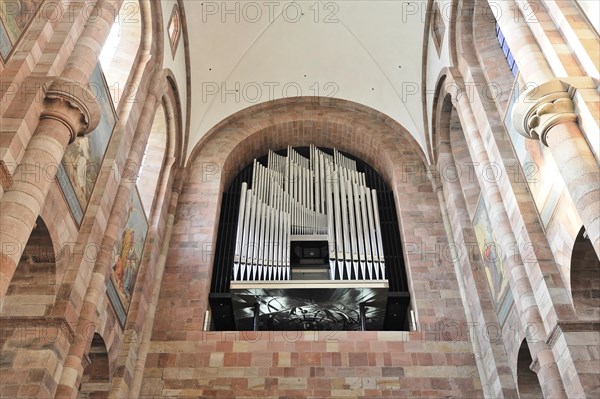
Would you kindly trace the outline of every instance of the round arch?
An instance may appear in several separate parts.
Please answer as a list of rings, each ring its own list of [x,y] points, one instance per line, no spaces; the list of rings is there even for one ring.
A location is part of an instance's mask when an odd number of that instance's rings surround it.
[[[593,246],[586,233],[582,226],[573,245],[571,256],[570,281],[573,304],[579,320],[598,320],[600,313],[600,290],[598,289],[600,280],[600,259],[598,259]]]
[[[533,361],[528,344],[526,339],[523,339],[518,352],[516,368],[518,392],[519,392],[519,398],[524,399],[534,399],[543,397],[543,393],[536,372],[531,369],[531,365]]]
[[[56,294],[57,278],[57,247],[51,234],[50,229],[42,218],[38,217],[36,221],[10,283],[3,302],[0,306],[0,316],[19,316],[23,314],[30,316],[44,316],[54,304]]]
[[[106,344],[103,338],[100,334],[94,333],[90,347],[83,363],[84,369],[78,392],[77,398],[108,398],[110,388],[111,376],[111,366],[108,352]]]
[[[167,113],[165,107],[164,98],[158,105],[156,110],[148,139],[140,165],[137,180],[137,184],[142,204],[147,217],[150,218],[153,210],[153,205],[156,199],[159,188],[159,183],[163,168],[167,155],[167,150],[169,143],[169,128],[167,124]]]
[[[169,69],[165,69],[168,88],[165,95],[167,117],[169,118],[171,124],[170,127],[173,132],[173,139],[171,144],[172,148],[172,155],[170,149],[168,153],[177,158],[176,163],[177,167],[183,167],[185,159],[184,154],[187,137],[184,130],[184,126],[181,97],[179,88],[174,73]]]
[[[415,161],[426,164],[426,156],[410,133],[396,121],[382,113],[366,106],[349,101],[333,98],[311,97],[297,97],[271,101],[246,108],[223,120],[207,132],[191,152],[188,165],[192,165],[197,158],[204,155],[215,145],[224,149],[223,141],[228,142],[227,158],[221,157],[222,169],[227,171],[237,167],[243,167],[255,157],[261,156],[264,148],[260,144],[271,144],[282,148],[303,144],[307,139],[314,140],[315,145],[326,147],[333,147],[349,153],[366,161],[385,177],[388,184],[392,181],[391,168],[385,167],[397,157],[412,153]]]
[[[161,67],[163,59],[163,38],[161,34],[163,25],[162,20],[162,11],[159,3],[148,0],[124,0],[119,9],[114,10],[114,21],[109,30],[107,39],[99,56],[98,61],[102,67],[106,80],[110,90],[114,106],[120,116],[128,115],[133,105],[138,102],[138,89],[144,85],[143,79],[145,70],[149,67]]]
[[[434,165],[438,162],[440,145],[444,142],[448,142],[449,138],[448,128],[449,120],[449,112],[451,112],[452,104],[451,95],[445,92],[444,86],[446,82],[446,68],[440,72],[435,89],[432,111],[432,124],[431,128],[432,132],[431,146],[432,158],[432,162]]]
[[[169,181],[173,172],[173,167],[178,168],[181,163],[181,146],[182,142],[181,117],[178,94],[172,78],[168,75],[169,71],[166,71],[165,82],[166,89],[157,107],[142,161],[139,168],[138,187],[147,216],[151,223],[157,222],[153,216],[157,211],[160,213]]]

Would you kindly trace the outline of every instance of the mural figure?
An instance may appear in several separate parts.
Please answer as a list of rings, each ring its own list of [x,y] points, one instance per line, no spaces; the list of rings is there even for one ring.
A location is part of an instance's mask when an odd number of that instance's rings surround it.
[[[509,308],[513,301],[508,288],[508,279],[503,262],[502,253],[502,248],[498,245],[493,233],[492,226],[483,198],[481,198],[476,209],[473,221],[473,226],[484,266],[484,268],[494,303],[501,323],[505,321]]]
[[[83,208],[89,197],[95,181],[93,172],[90,163],[91,156],[90,152],[89,139],[86,137],[76,139],[68,148],[63,161],[68,176],[78,201]]]
[[[120,239],[116,245],[113,252],[113,268],[112,279],[121,303],[112,305],[119,306],[123,306],[125,312],[129,305],[133,291],[142,256],[145,240],[147,234],[148,226],[137,190],[134,190],[128,204],[126,222],[119,235]]]

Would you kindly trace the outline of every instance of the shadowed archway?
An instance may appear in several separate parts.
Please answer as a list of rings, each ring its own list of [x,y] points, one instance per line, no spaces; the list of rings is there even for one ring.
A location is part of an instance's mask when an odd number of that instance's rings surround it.
[[[570,271],[571,283],[571,292],[575,309],[578,319],[583,320],[598,320],[600,317],[600,261],[597,256],[591,242],[585,233],[585,229],[582,227],[574,243],[571,259],[571,267]]]

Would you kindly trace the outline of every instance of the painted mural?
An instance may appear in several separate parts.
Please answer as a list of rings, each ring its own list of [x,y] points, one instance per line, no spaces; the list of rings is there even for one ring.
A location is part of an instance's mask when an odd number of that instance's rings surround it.
[[[518,79],[516,83],[506,117],[505,124],[520,164],[523,170],[525,181],[529,184],[530,191],[539,213],[543,226],[547,228],[553,216],[554,211],[564,190],[565,186],[559,170],[548,148],[539,140],[535,140],[527,139],[519,134],[512,126],[512,109],[514,105],[518,100],[518,96],[528,87]]]
[[[118,303],[112,303],[116,307],[121,307],[126,313],[130,303],[133,290],[142,257],[145,242],[148,230],[148,225],[138,191],[134,189],[127,204],[126,215],[126,222],[119,232],[118,236],[119,238],[113,250],[113,258],[111,282],[115,289],[118,299]]]
[[[96,129],[83,137],[79,137],[67,147],[57,178],[74,217],[79,224],[82,219],[100,170],[104,155],[116,123],[116,117],[109,92],[101,70],[98,64],[94,70],[88,87],[98,100],[101,110],[101,120]]]
[[[0,3],[0,54],[5,61],[10,52],[38,11],[43,0],[2,0]]]
[[[505,322],[511,307],[514,301],[510,291],[501,247],[497,242],[493,233],[492,226],[484,200],[481,196],[474,217],[473,226],[484,266],[486,277],[492,296],[493,301],[501,324]]]

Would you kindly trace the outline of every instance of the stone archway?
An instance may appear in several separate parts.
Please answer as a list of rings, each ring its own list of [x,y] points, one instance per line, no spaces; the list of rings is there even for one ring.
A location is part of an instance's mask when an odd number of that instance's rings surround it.
[[[157,311],[165,316],[155,324],[153,336],[157,339],[190,339],[202,333],[193,330],[190,323],[200,323],[206,311],[222,192],[242,168],[270,148],[275,150],[287,147],[311,144],[338,149],[361,159],[373,166],[394,191],[402,239],[405,244],[405,261],[413,305],[419,323],[429,325],[428,329],[434,329],[434,324],[448,322],[464,323],[464,311],[460,302],[454,299],[459,295],[454,269],[448,257],[444,256],[443,243],[447,242],[436,195],[427,176],[423,155],[411,135],[401,126],[385,115],[359,104],[336,99],[311,97],[279,100],[254,106],[233,115],[220,123],[207,133],[192,153],[185,184],[181,194]],[[172,313],[173,305],[182,314],[197,315],[186,320]]]
[[[48,228],[40,216],[38,218],[25,247],[19,263],[10,282],[1,312],[1,316],[43,316],[48,314],[49,310],[54,304],[57,286],[57,273],[55,248]]]
[[[571,261],[570,277],[571,281],[571,292],[576,313],[579,320],[598,320],[600,313],[600,291],[599,287],[600,281],[600,261],[597,256],[591,242],[585,233],[585,229],[581,228],[573,246]]]
[[[142,203],[147,217],[150,218],[152,207],[158,188],[158,184],[166,155],[168,137],[167,126],[167,118],[162,101],[157,108],[146,147],[144,151],[144,155],[138,169],[137,185],[140,193]]]
[[[519,396],[520,399],[535,399],[543,397],[542,390],[536,374],[530,367],[532,363],[532,357],[526,340],[524,339],[518,352],[517,367],[517,381]]]
[[[84,370],[77,398],[80,399],[101,399],[108,398],[110,383],[110,364],[107,349],[104,340],[98,333],[94,333],[91,345],[89,351],[85,357],[84,362]]]

